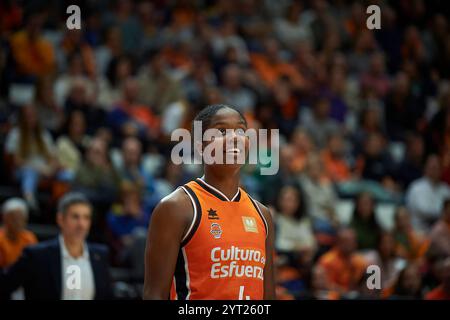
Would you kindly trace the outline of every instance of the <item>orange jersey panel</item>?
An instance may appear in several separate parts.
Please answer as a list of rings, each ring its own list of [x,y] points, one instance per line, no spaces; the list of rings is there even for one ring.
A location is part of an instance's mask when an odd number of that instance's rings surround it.
[[[171,292],[171,299],[246,300],[259,300],[264,298],[264,269],[266,258],[265,242],[267,233],[267,224],[255,201],[244,191],[240,188],[233,198],[229,199],[218,190],[200,179],[196,179],[181,187],[190,197],[194,210],[194,217],[191,227],[181,245]]]

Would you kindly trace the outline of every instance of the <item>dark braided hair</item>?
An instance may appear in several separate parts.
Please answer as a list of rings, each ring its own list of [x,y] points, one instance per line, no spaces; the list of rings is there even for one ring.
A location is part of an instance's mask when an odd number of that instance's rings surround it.
[[[200,121],[202,124],[202,136],[206,130],[210,127],[212,120],[215,114],[220,110],[224,108],[228,108],[233,110],[237,112],[245,123],[246,126],[247,122],[243,114],[238,110],[234,107],[229,105],[223,104],[212,104],[214,105],[209,105],[200,111],[195,118],[192,124],[193,127],[194,121]],[[193,128],[192,126],[192,130],[193,132]]]

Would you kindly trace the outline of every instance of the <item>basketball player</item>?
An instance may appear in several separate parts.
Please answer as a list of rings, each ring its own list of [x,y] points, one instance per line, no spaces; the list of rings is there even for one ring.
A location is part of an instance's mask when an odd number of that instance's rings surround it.
[[[204,164],[204,176],[188,183],[180,187],[161,201],[154,210],[149,229],[145,259],[144,299],[172,299],[187,300],[191,299],[226,300],[251,300],[274,299],[273,259],[273,225],[269,209],[250,197],[239,185],[241,164]],[[202,131],[211,128],[220,130],[221,136],[212,141],[200,143],[203,149],[210,143],[224,143],[224,159],[226,152],[236,154],[243,151],[247,157],[249,148],[249,138],[242,133],[247,129],[247,123],[242,114],[230,106],[222,105],[211,105],[202,110],[195,119],[202,122]],[[225,146],[227,139],[233,139],[233,143],[239,145],[238,138],[245,150],[230,147],[227,151]],[[232,134],[227,134],[225,129],[231,129]]]

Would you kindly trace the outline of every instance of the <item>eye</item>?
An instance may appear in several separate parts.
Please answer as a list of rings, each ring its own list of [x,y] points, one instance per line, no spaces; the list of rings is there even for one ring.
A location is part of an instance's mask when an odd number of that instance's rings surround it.
[[[236,135],[241,136],[245,136],[245,130],[241,128],[240,128],[235,131],[236,133]]]
[[[226,135],[226,129],[224,128],[219,128],[218,130],[223,134],[221,135]]]

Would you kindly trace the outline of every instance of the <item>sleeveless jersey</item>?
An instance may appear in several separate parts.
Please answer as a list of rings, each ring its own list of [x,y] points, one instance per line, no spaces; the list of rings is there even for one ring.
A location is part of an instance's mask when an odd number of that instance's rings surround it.
[[[194,211],[193,220],[181,244],[171,289],[171,299],[190,300],[204,299],[213,300],[260,300],[264,298],[264,269],[266,258],[265,242],[268,228],[267,223],[257,204],[246,192],[239,188],[235,196],[230,200],[222,192],[198,178],[181,187],[187,194],[191,200]]]

